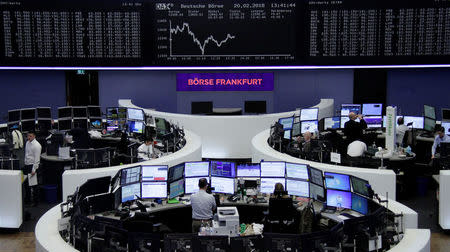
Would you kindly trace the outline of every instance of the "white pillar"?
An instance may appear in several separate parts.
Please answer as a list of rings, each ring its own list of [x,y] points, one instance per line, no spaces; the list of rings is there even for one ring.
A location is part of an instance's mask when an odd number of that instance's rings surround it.
[[[386,109],[386,122],[387,120],[386,127],[385,148],[387,149],[389,153],[393,153],[395,151],[396,145],[396,122],[397,108],[395,107],[388,106]]]

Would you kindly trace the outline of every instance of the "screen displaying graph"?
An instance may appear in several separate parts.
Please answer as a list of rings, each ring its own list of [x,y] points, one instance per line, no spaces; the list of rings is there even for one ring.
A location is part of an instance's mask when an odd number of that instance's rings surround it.
[[[246,3],[227,1],[223,1],[215,3],[198,3],[190,1],[174,1],[166,4],[156,3],[155,8],[156,27],[157,32],[156,41],[158,60],[162,64],[184,61],[193,63],[198,62],[213,62],[218,65],[235,61],[252,63],[265,61],[294,60],[295,42],[295,1],[287,1],[288,4],[280,4],[268,2],[256,2]]]

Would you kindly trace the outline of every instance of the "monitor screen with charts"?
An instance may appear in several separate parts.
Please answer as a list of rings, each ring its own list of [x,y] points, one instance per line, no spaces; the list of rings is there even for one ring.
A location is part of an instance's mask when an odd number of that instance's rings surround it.
[[[308,198],[310,194],[309,191],[309,183],[305,181],[295,180],[290,179],[286,179],[286,191],[287,191],[289,195],[293,195],[303,197]]]
[[[339,190],[350,191],[350,179],[349,175],[334,173],[324,172],[325,182],[327,189],[337,189]]]
[[[353,192],[366,196],[369,196],[369,191],[368,187],[370,186],[368,181],[354,176],[351,176],[351,182],[353,190]]]
[[[348,116],[350,112],[354,112],[356,114],[360,114],[361,112],[361,105],[359,104],[342,104],[341,107],[341,116]]]
[[[144,133],[145,125],[142,121],[128,121],[128,128],[130,133],[142,134]]]
[[[366,116],[381,116],[382,114],[383,107],[381,103],[373,103],[369,104],[362,104],[362,114]]]
[[[448,135],[450,135],[450,122],[442,122],[441,125],[444,129],[445,130],[445,134]]]
[[[424,120],[424,127],[423,129],[430,132],[434,132],[436,124],[436,120],[434,119],[429,118],[425,117]]]
[[[283,138],[289,140],[291,139],[291,130],[286,130],[285,129]]]
[[[340,128],[340,117],[329,117],[324,119],[324,130],[331,129],[336,129]]]
[[[169,168],[168,173],[168,180],[169,182],[177,180],[182,178],[183,177],[184,169],[184,163],[182,163],[175,166]]]
[[[141,197],[141,184],[139,183],[135,183],[127,185],[121,187],[121,189],[122,203],[133,200],[135,200],[138,198],[136,197]]]
[[[299,122],[297,122],[293,124],[293,127],[291,133],[291,137],[296,137],[300,135],[301,135],[301,123]]]
[[[127,109],[127,118],[128,120],[132,120],[143,121],[144,119],[144,113],[142,109],[128,108]]]
[[[218,177],[211,176],[211,187],[215,188],[214,192],[216,193],[233,194],[235,193],[234,178]]]
[[[180,180],[175,181],[171,183],[170,182],[169,189],[169,198],[171,199],[180,196],[184,194],[184,179],[180,179]]]
[[[301,109],[300,118],[301,121],[305,121],[318,120],[318,115],[319,109],[317,108],[309,108],[307,109]]]
[[[164,165],[159,165],[161,166],[155,165],[142,165],[142,181],[167,181],[168,173],[168,166]]]
[[[379,116],[365,116],[364,119],[367,124],[367,127],[370,128],[382,128],[383,123],[383,119],[381,115]]]
[[[368,213],[368,201],[367,199],[363,197],[352,193],[351,208],[353,210],[362,214],[367,215]]]
[[[198,192],[199,188],[199,186],[198,184],[200,179],[202,178],[206,178],[209,184],[209,177],[192,177],[190,178],[185,178],[185,194],[192,194]]]
[[[194,177],[209,176],[209,162],[207,161],[204,161],[200,162],[187,162],[186,161],[184,170],[185,176],[186,177]]]
[[[286,163],[286,176],[287,178],[302,179],[307,180],[309,179],[308,170],[308,165],[304,164],[292,163]]]
[[[424,117],[426,117],[432,119],[436,119],[436,116],[435,107],[427,105],[424,105]]]
[[[167,198],[167,182],[142,182],[142,198]]]
[[[285,163],[283,162],[262,162],[260,163],[261,171],[261,177],[285,177]]]
[[[410,128],[419,129],[424,129],[424,117],[406,116],[404,116],[404,125],[407,125],[411,123],[413,124],[410,126],[409,126]]]
[[[283,125],[283,129],[285,130],[289,130],[293,128],[292,127],[294,122],[294,117],[289,117],[285,118],[281,118],[277,121],[282,125]]]
[[[141,167],[139,166],[134,166],[136,167],[131,167],[122,169],[121,174],[121,185],[133,183],[140,181]]]
[[[326,194],[327,201],[326,199],[327,206],[337,207],[342,208],[351,209],[352,198],[351,197],[351,192],[342,191],[327,189],[327,196]]]
[[[283,188],[286,188],[285,183],[285,179],[283,178],[261,178],[260,192],[263,193],[272,193],[274,192],[275,184],[280,183],[283,185]]]
[[[317,201],[324,202],[325,198],[325,192],[324,188],[315,184],[311,183],[309,183],[309,186],[310,198],[315,200]]]
[[[307,132],[313,133],[318,132],[318,121],[302,121],[301,124],[301,132],[303,135],[306,131]]]
[[[211,161],[210,164],[210,172],[211,176],[219,176],[224,177],[235,178],[236,176],[236,169],[235,164],[234,162],[218,161]]]
[[[320,186],[323,187],[323,174],[321,170],[311,167],[309,167],[310,173],[310,181],[315,184]]]
[[[260,164],[258,163],[255,163],[251,164],[241,164],[237,165],[237,176],[240,177],[260,177]]]

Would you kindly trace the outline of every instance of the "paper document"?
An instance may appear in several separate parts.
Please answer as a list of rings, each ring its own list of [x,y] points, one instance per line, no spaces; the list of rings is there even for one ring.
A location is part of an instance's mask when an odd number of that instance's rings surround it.
[[[28,180],[29,186],[34,186],[38,184],[37,181],[37,173],[35,173],[32,177],[31,173],[29,174],[28,175]]]

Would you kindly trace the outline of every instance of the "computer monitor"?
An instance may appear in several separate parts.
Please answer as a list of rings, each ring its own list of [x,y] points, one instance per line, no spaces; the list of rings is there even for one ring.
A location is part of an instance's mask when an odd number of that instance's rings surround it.
[[[209,176],[209,162],[207,161],[202,161],[200,162],[186,162],[185,164],[184,171],[185,177],[198,177]]]
[[[37,122],[37,131],[44,131],[44,132],[52,129],[52,123],[51,119],[38,119]]]
[[[167,251],[192,251],[193,246],[193,242],[197,235],[198,234],[188,233],[167,233],[166,235],[165,233],[164,244],[164,250]]]
[[[310,176],[309,177],[311,182],[322,187],[323,187],[324,184],[323,179],[323,174],[321,170],[311,167],[309,167],[310,172]]]
[[[266,101],[245,101],[244,104],[244,109],[245,113],[264,114],[265,114],[267,110],[266,107]]]
[[[287,117],[285,118],[281,118],[277,121],[282,125],[284,130],[288,130],[292,129],[294,121],[294,117]]]
[[[264,233],[264,251],[308,251],[306,250],[301,250],[301,235],[299,234],[294,234],[274,233]]]
[[[59,107],[58,110],[58,118],[72,118],[72,107]]]
[[[285,177],[285,162],[273,161],[275,162],[262,162],[260,163],[261,171],[261,177]]]
[[[356,193],[369,197],[369,191],[368,187],[370,186],[368,181],[354,176],[351,176],[351,182],[354,194],[355,193]]]
[[[331,129],[336,129],[340,128],[340,117],[329,117],[324,119],[324,130]]]
[[[137,183],[129,184],[121,187],[121,189],[122,203],[133,200],[137,199],[137,197],[141,197],[141,185],[138,181]]]
[[[291,135],[292,138],[301,135],[301,123],[299,122],[295,122],[297,123],[294,123],[292,128]]]
[[[102,119],[100,118],[95,118],[92,117],[88,120],[90,120],[89,126],[91,127],[88,127],[92,130],[102,130]]]
[[[441,122],[441,126],[445,129],[445,133],[446,135],[450,135],[450,122]]]
[[[351,209],[352,198],[351,197],[351,192],[327,189],[326,194],[326,198],[327,198],[326,202],[327,206],[337,207]]]
[[[8,113],[8,122],[13,122],[20,121],[20,115],[21,111],[19,110],[9,110]]]
[[[49,107],[37,107],[36,110],[37,115],[37,119],[49,119],[53,118],[51,116],[51,108]]]
[[[106,120],[106,129],[108,132],[112,132],[116,130],[121,130],[123,125],[125,121],[115,120]]]
[[[368,201],[367,199],[356,194],[352,193],[351,198],[351,209],[364,215],[367,215],[368,213]]]
[[[371,103],[367,104],[362,104],[362,114],[366,116],[382,116],[382,112],[383,108],[382,103]]]
[[[144,119],[144,111],[141,109],[131,108],[127,108],[127,120],[143,121]]]
[[[71,130],[72,128],[72,119],[58,119],[58,130],[61,131]]]
[[[194,101],[196,102],[191,102],[191,114],[212,114],[213,110],[213,102],[211,101]]]
[[[440,157],[443,158],[447,158],[450,154],[450,143],[446,142],[441,142],[440,145]]]
[[[101,118],[102,116],[101,110],[100,106],[89,106],[87,107],[88,111],[88,115],[91,119],[93,117],[97,117]]]
[[[291,138],[291,130],[285,130],[283,136],[284,139],[290,140]]]
[[[349,121],[350,120],[348,116],[344,116],[340,118],[340,128],[343,128],[341,129],[345,128],[345,123]],[[360,120],[361,119],[357,118],[356,117],[355,122],[360,122]]]
[[[26,109],[21,109],[21,120],[35,120],[36,118],[36,109],[34,108],[28,108]]]
[[[168,166],[166,165],[143,165],[141,166],[142,174],[142,181],[167,181],[168,173]]]
[[[436,120],[434,119],[430,119],[432,118],[425,117],[424,120],[424,128],[423,128],[425,131],[434,132],[436,123]]]
[[[142,198],[148,199],[149,198],[167,198],[167,182],[142,182],[142,194]]]
[[[308,165],[305,164],[291,163],[286,162],[286,177],[288,178],[301,179],[308,180],[309,178],[308,169]]]
[[[359,104],[342,104],[341,107],[341,116],[348,116],[350,112],[354,112],[356,114],[360,114],[361,110],[361,105]]]
[[[318,132],[318,122],[317,120],[315,121],[302,121],[301,124],[301,132],[303,135],[306,131],[307,132],[313,133]]]
[[[413,123],[412,126],[408,126],[411,127],[413,127],[415,129],[424,129],[424,117],[406,116],[404,116],[404,125],[407,125],[412,122]]]
[[[365,116],[364,119],[367,124],[367,127],[370,128],[382,128],[383,124],[383,119],[381,115],[379,116]]]
[[[206,178],[209,184],[209,177],[188,177],[190,178],[185,178],[185,194],[192,194],[198,192],[199,188],[198,184],[200,179],[202,178]]]
[[[436,120],[436,116],[435,107],[427,105],[424,105],[424,117]]]
[[[335,189],[347,191],[350,191],[350,176],[345,174],[334,173],[324,172],[325,182],[327,189]]]
[[[183,177],[184,171],[184,163],[182,163],[175,166],[169,168],[168,173],[168,181],[170,182],[181,179]]]
[[[142,134],[144,133],[145,125],[142,121],[128,121],[128,128],[130,133]]]
[[[301,109],[300,116],[300,121],[307,121],[318,120],[318,115],[319,109],[317,108],[309,108],[307,109]]]
[[[286,191],[287,191],[289,195],[294,195],[307,198],[310,196],[309,189],[309,183],[305,181],[289,179],[286,179]]]
[[[88,129],[88,119],[86,118],[75,118],[77,119],[73,119],[73,128],[79,128]]]
[[[138,182],[140,181],[141,169],[141,167],[139,166],[134,166],[136,167],[131,167],[122,169],[121,172],[121,180],[120,184],[123,185]]]
[[[127,118],[127,108],[117,107],[111,107],[107,108],[107,119],[119,119],[126,120]]]
[[[236,167],[234,162],[220,161],[211,161],[210,164],[210,172],[211,176],[216,176],[234,178],[236,177]]]
[[[324,188],[315,184],[311,183],[309,183],[309,186],[310,198],[320,202],[325,202],[325,195]]]
[[[211,187],[215,188],[213,192],[218,193],[230,194],[234,194],[235,192],[235,182],[234,178],[220,177],[211,176]]]
[[[166,130],[167,131],[171,129],[167,129],[167,125],[165,119],[161,118],[155,118],[155,124],[157,129],[165,134]]]
[[[24,132],[28,132],[35,131],[35,120],[33,119],[31,120],[22,120],[21,123],[21,131]]]
[[[87,107],[72,107],[73,115],[74,118],[87,118],[88,114],[87,113]]]
[[[286,188],[285,183],[285,179],[283,178],[266,178],[262,177],[261,179],[260,192],[263,193],[272,193],[274,192],[275,184],[280,183],[283,185],[283,188]]]
[[[260,177],[260,164],[258,163],[247,163],[243,164],[238,164],[237,167],[237,176],[240,177]]]
[[[245,235],[247,236],[237,237],[230,237],[230,244],[231,250],[229,251],[246,251],[244,252],[251,251],[264,251],[264,244],[263,240],[262,235]]]
[[[184,179],[180,179],[175,181],[174,181],[170,183],[169,188],[169,199],[172,199],[179,196],[183,195],[184,193],[185,182]]]
[[[450,121],[450,109],[448,108],[441,108],[442,116],[442,121]]]

